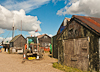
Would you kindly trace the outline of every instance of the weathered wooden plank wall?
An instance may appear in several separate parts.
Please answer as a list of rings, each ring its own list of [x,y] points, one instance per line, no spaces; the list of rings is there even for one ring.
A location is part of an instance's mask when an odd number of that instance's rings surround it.
[[[54,58],[58,58],[58,51],[57,42],[56,38],[57,40],[57,35],[56,35],[52,37],[52,43],[53,41],[52,45],[53,43],[52,48],[53,52],[52,50],[53,54],[52,52]]]
[[[58,53],[58,62],[62,64],[63,64],[64,60],[64,51],[62,41],[63,40],[59,40],[58,43],[58,50],[59,48]]]
[[[99,72],[100,72],[100,37],[99,40],[98,44],[99,42]]]
[[[89,54],[89,43],[87,39],[88,38],[77,38],[79,39],[74,39],[64,40],[64,64],[70,67],[78,68],[84,70],[88,70],[89,60],[88,56]]]
[[[63,63],[63,57],[64,53],[62,52],[63,50],[63,46],[61,45],[60,47],[60,43],[61,44],[63,40],[73,39],[80,38],[88,37],[90,41],[89,42],[89,70],[94,70],[98,71],[99,69],[99,45],[98,41],[99,43],[98,39],[99,41],[99,36],[97,35],[93,32],[87,28],[85,27],[80,23],[76,20],[73,19],[67,26],[66,28],[62,34],[62,35],[57,39],[61,41],[59,42],[58,43],[58,47],[59,53],[58,57],[62,59],[61,61],[59,58],[59,62]]]
[[[48,37],[46,38],[44,38],[44,36],[41,38],[39,38],[39,42],[41,47],[51,47],[49,45],[51,42],[51,38],[46,35],[44,35]],[[47,45],[45,45],[46,42]]]
[[[18,39],[17,38],[15,42],[14,43],[13,41],[14,47],[24,47],[24,46],[26,43],[26,39],[24,39],[21,35]]]
[[[81,27],[83,35],[82,33],[82,37],[84,37],[89,36],[90,40],[89,47],[89,70],[92,71],[90,70],[94,70],[98,71],[99,69],[99,47],[98,43],[99,37],[94,33],[84,27]]]

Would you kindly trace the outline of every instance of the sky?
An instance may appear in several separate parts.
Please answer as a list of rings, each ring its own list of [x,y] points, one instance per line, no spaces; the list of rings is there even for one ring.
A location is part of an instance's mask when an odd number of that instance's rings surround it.
[[[31,35],[35,36],[43,34],[49,34],[47,35],[52,36],[56,35],[57,32],[59,28],[65,17],[70,18],[73,16],[71,15],[80,15],[85,16],[100,17],[100,0],[0,0],[0,43],[3,39],[6,43],[6,41],[10,41],[12,38],[12,28],[14,25],[15,29],[14,36],[18,35],[22,33],[23,36],[26,37]],[[34,32],[37,30],[38,30],[38,32]]]

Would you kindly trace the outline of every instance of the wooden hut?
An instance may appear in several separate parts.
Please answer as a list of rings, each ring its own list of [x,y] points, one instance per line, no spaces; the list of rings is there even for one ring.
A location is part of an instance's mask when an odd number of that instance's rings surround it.
[[[93,71],[91,70],[98,71],[100,68],[99,64],[100,66],[100,18],[91,17],[83,16],[73,15],[70,21],[65,28],[58,36],[57,38],[58,42],[58,62],[62,64],[64,64],[71,67],[78,68],[84,70],[88,70]]]
[[[46,34],[41,35],[37,36],[38,38],[38,40],[40,44],[41,48],[42,48],[46,51],[49,51],[50,50],[51,38],[51,37]]]
[[[52,37],[52,53],[54,58],[58,58],[58,46],[57,41],[58,43],[57,38],[62,32],[63,31],[70,20],[70,18],[65,18],[58,30],[58,31],[56,35]]]
[[[15,36],[10,42],[10,47],[16,47],[17,48],[24,47],[24,45],[25,45],[27,41],[23,36],[22,34]]]

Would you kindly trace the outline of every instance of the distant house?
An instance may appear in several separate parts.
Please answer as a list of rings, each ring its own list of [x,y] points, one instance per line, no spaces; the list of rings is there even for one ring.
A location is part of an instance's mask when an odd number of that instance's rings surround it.
[[[10,45],[8,41],[4,42],[2,40],[3,49],[4,47],[5,51],[7,51],[5,50],[10,48]]]
[[[15,36],[10,42],[10,47],[14,47],[19,48],[17,47],[21,48],[19,47],[24,47],[24,45],[25,45],[27,41],[23,36],[23,35],[20,34],[20,35]]]
[[[3,48],[5,48],[5,52],[7,48],[8,50],[10,47],[10,45],[8,44],[3,44]]]
[[[46,34],[41,35],[37,36],[38,39],[41,47],[46,51],[49,51],[50,50],[51,38],[51,37]]]
[[[100,70],[100,18],[91,17],[83,16],[73,15],[70,21],[62,32],[57,36],[57,39],[58,43],[57,41],[58,53],[58,62],[62,64],[64,64],[71,67],[78,68],[84,70],[88,70],[92,71],[92,70],[96,71]]]

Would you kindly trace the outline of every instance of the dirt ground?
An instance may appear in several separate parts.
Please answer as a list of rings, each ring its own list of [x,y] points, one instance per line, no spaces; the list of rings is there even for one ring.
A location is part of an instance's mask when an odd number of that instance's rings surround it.
[[[23,60],[23,55],[21,54],[14,54],[0,53],[0,72],[63,72],[63,71],[53,68],[52,65],[53,62],[57,62],[57,59],[52,58],[48,56],[49,54],[50,53],[45,53],[44,56],[44,58],[39,60],[34,60],[28,61],[30,60],[25,60],[25,63]]]

